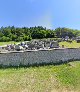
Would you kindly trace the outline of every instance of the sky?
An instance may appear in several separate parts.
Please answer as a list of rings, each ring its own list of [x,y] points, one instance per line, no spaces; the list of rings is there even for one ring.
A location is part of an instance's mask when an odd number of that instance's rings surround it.
[[[4,26],[4,27],[8,26],[23,27],[25,27],[23,26],[27,27],[42,26],[47,28],[50,29],[54,29],[58,27],[65,27],[75,29],[79,29],[80,31],[80,0],[0,0],[0,27]]]

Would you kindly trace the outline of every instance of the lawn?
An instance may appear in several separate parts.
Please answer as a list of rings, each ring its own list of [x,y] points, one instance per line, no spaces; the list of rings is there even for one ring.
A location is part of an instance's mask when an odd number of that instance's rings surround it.
[[[11,44],[15,44],[14,43],[16,44],[20,42],[9,41],[11,42],[0,42],[0,46]]]
[[[53,66],[55,65],[43,66],[36,67],[22,68],[14,68],[0,69],[0,92],[80,92],[80,61],[75,61],[77,62],[71,62],[67,64],[59,65]]]
[[[74,41],[71,43],[64,41],[65,42],[60,42],[59,44],[61,48],[63,44],[65,46],[63,47],[70,48],[79,48],[80,47],[80,43],[78,43],[75,41]]]

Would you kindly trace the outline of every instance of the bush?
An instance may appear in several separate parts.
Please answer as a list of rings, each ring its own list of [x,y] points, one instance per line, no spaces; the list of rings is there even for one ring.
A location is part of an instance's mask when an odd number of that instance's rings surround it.
[[[1,43],[2,42],[7,42],[12,40],[8,37],[3,36],[3,37],[0,38]]]

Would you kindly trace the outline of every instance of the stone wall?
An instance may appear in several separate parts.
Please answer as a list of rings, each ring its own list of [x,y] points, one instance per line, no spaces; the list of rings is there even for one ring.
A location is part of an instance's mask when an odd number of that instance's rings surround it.
[[[5,66],[3,65],[11,66],[9,65],[17,66],[21,64],[22,65],[26,65],[27,67],[28,64],[32,65],[36,63],[38,64],[45,63],[51,63],[49,62],[54,63],[65,62],[69,60],[80,60],[80,48],[76,48],[78,49],[59,49],[47,51],[33,51],[29,52],[25,51],[25,52],[8,53],[0,54],[0,65],[1,65]]]

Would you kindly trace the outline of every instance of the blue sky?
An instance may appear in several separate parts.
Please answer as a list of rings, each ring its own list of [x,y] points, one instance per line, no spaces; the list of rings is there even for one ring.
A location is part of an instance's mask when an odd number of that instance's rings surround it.
[[[25,27],[36,26],[41,26],[49,28],[54,29],[58,27],[66,27],[76,29],[80,29],[80,0],[0,0],[0,27],[3,26],[13,26],[13,25],[17,27],[22,27],[27,26]]]

